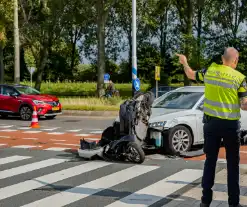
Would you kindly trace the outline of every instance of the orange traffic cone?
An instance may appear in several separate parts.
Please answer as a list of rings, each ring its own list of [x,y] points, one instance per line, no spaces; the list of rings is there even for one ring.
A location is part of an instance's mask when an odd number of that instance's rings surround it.
[[[34,106],[34,108],[32,116],[31,126],[29,127],[34,128],[40,128],[39,124],[38,123],[38,118],[36,108],[36,106]]]

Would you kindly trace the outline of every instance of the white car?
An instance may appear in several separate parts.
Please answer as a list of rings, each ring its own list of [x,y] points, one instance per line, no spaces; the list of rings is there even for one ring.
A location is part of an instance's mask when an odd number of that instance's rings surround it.
[[[179,152],[185,152],[190,150],[193,144],[194,145],[204,144],[203,131],[203,125],[202,121],[203,115],[204,90],[204,86],[188,86],[186,87],[182,87],[171,91],[163,95],[154,101],[152,108],[152,115],[149,121],[149,125],[148,136],[150,139],[150,145],[152,145],[156,148],[162,148],[171,154],[176,154]],[[247,111],[241,111],[241,129],[247,129]],[[114,122],[119,122],[119,116]]]

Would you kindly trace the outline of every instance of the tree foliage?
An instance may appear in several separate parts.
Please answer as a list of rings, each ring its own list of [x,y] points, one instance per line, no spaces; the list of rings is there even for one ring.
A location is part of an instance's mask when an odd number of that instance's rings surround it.
[[[30,78],[26,68],[32,66],[37,68],[34,77],[36,81],[35,88],[40,89],[42,81],[48,80],[53,81],[61,80],[84,81],[97,81],[98,97],[104,92],[104,73],[109,72],[113,82],[131,82],[132,50],[132,1],[125,0],[19,0],[19,16],[21,60],[21,79]],[[137,43],[138,77],[144,82],[154,83],[154,69],[156,65],[161,65],[161,85],[183,80],[185,85],[192,84],[184,75],[183,69],[177,63],[177,59],[174,55],[175,52],[182,52],[187,55],[191,66],[196,70],[207,66],[213,61],[220,63],[222,53],[225,47],[232,46],[236,47],[240,53],[240,61],[238,69],[247,75],[246,67],[247,57],[246,43],[247,37],[246,29],[247,7],[246,0],[137,0]],[[1,0],[0,5],[0,71],[4,66],[5,80],[13,80],[13,2],[6,0]]]

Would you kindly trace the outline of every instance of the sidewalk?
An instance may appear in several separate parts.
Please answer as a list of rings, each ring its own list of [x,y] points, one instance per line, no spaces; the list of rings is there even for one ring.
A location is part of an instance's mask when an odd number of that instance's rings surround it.
[[[174,196],[170,197],[172,201],[163,206],[170,207],[199,207],[200,205],[200,201],[202,193],[201,184],[201,179],[197,182],[195,186],[189,186],[188,188],[184,189],[184,193],[179,194],[178,196]],[[215,184],[213,189],[214,193],[214,196],[213,201],[210,206],[211,207],[228,207],[228,203],[227,182],[227,172],[225,168],[224,168],[217,173],[215,179]],[[244,165],[240,165],[240,198],[240,203],[245,206],[247,205],[247,164],[242,164]]]

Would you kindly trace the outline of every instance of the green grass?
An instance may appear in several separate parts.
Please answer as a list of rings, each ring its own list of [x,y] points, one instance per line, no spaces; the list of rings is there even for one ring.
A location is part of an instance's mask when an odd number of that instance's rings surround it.
[[[118,111],[119,109],[120,104],[124,101],[120,98],[107,98],[109,99],[104,98],[98,99],[100,98],[95,98],[91,97],[85,98],[78,97],[76,98],[60,98],[60,101],[64,110],[76,110],[95,111]]]
[[[93,82],[62,82],[64,83],[58,82],[53,83],[51,82],[43,82],[41,86],[41,92],[44,93],[54,95],[61,97],[65,97],[70,96],[70,97],[74,96],[87,97],[91,97],[96,96],[96,94],[97,84]],[[130,83],[126,84],[115,84],[115,88],[120,92],[120,96],[123,97],[131,97],[132,93],[132,85],[133,84]],[[150,84],[141,84],[141,90],[143,91],[147,91],[150,86],[148,85]],[[30,87],[30,82],[24,82],[21,84],[29,85]]]
[[[115,98],[95,98],[96,94],[96,83],[86,82],[67,82],[63,83],[59,82],[54,83],[48,82],[43,82],[41,86],[41,92],[47,94],[55,95],[59,97],[61,103],[64,110],[75,110],[98,111],[118,111],[121,103],[132,96],[132,87],[131,83],[127,84],[115,84],[115,88],[120,92],[121,97]],[[145,92],[150,88],[150,84],[141,84],[141,90]],[[171,85],[179,87],[183,86],[183,84],[173,84]],[[23,84],[31,86],[30,82],[23,82]],[[197,85],[196,83],[192,85]]]

